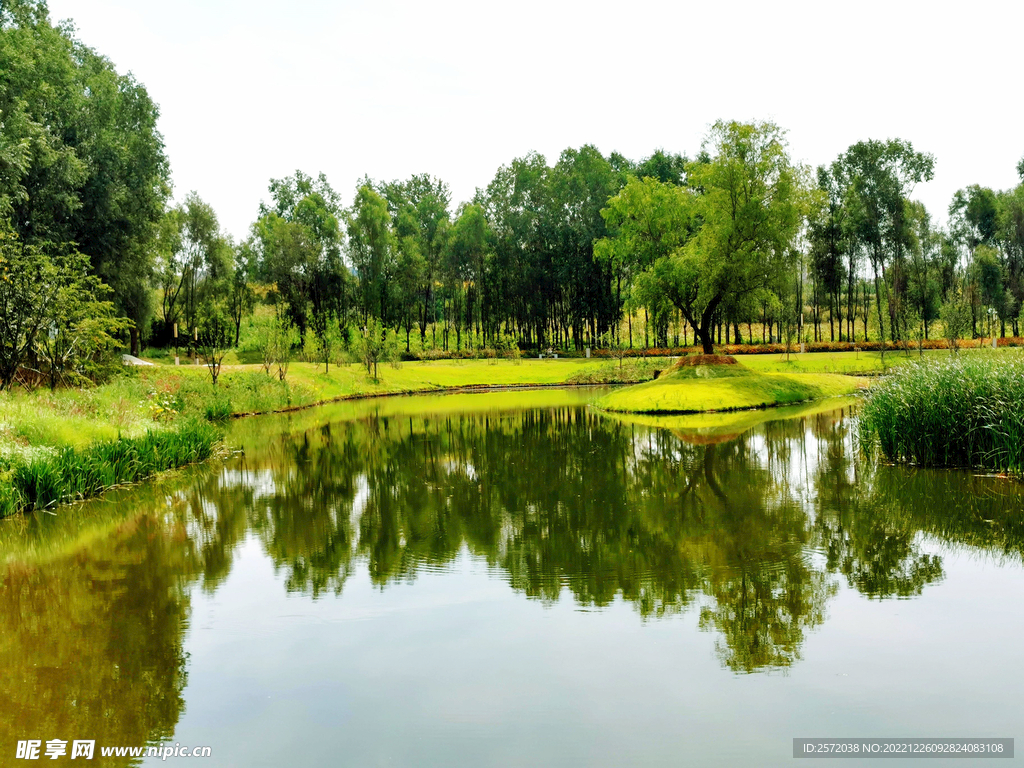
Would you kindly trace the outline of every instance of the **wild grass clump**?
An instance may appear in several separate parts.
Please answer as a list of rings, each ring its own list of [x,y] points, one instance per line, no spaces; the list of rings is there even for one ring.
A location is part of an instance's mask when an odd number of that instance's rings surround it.
[[[939,363],[904,366],[871,390],[861,413],[860,428],[862,443],[869,449],[876,446],[889,461],[939,467],[975,467],[1018,474],[1024,473],[1024,359],[986,356],[957,358]]]
[[[0,514],[10,514],[17,511],[45,508],[71,501],[92,497],[112,487],[141,480],[158,472],[202,461],[211,456],[220,438],[217,428],[205,421],[194,419],[182,423],[175,431],[152,431],[139,438],[127,438],[97,443],[86,448],[64,447],[51,454],[37,457],[28,461],[15,461],[7,472],[7,482],[0,482]]]

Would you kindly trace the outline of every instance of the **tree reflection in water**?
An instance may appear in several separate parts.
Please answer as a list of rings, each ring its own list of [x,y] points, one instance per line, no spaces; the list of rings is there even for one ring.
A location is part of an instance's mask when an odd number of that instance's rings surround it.
[[[46,562],[21,561],[7,565],[0,587],[0,693],[5,703],[0,740],[12,755],[18,739],[95,739],[98,744],[133,745],[171,737],[181,712],[187,671],[183,643],[189,609],[186,584],[199,565],[183,526],[153,514],[140,514],[68,554]],[[131,758],[110,758],[105,764],[129,764]]]
[[[622,596],[646,619],[695,608],[702,628],[719,632],[718,654],[729,669],[746,672],[793,664],[807,631],[822,623],[839,578],[871,598],[912,597],[943,577],[941,557],[928,551],[927,539],[968,543],[1011,558],[1021,556],[1021,529],[1008,509],[1019,508],[1019,491],[1005,482],[981,493],[974,478],[956,473],[917,473],[866,464],[854,446],[851,415],[843,410],[765,423],[747,432],[717,440],[705,434],[634,424],[576,406],[434,416],[365,416],[266,440],[216,482],[217,507],[243,508],[274,564],[285,572],[287,588],[312,594],[339,593],[356,562],[365,562],[376,585],[412,579],[423,568],[449,564],[464,549],[504,572],[512,586],[532,597],[554,602],[566,588],[581,605],[601,607]],[[943,503],[929,503],[939,488]]]
[[[464,552],[484,561],[529,597],[554,602],[567,590],[580,605],[602,607],[619,598],[634,606],[643,620],[689,611],[715,639],[722,665],[741,673],[790,667],[798,658],[807,633],[826,620],[829,601],[843,582],[870,598],[912,598],[944,576],[941,552],[968,547],[993,558],[1019,561],[1024,551],[1024,505],[1019,484],[961,473],[902,469],[868,464],[856,450],[851,413],[841,410],[759,424],[748,430],[693,431],[674,422],[635,424],[573,405],[519,410],[416,415],[368,411],[359,417],[305,424],[316,412],[281,423],[253,420],[236,435],[246,454],[191,478],[134,488],[117,506],[106,502],[112,521],[57,545],[43,558],[46,531],[24,534],[26,556],[9,555],[0,590],[0,690],[9,703],[5,739],[93,736],[113,744],[141,743],[171,734],[182,707],[190,584],[213,593],[228,575],[240,543],[254,535],[290,590],[317,598],[340,593],[357,567],[364,567],[381,588],[453,562]]]

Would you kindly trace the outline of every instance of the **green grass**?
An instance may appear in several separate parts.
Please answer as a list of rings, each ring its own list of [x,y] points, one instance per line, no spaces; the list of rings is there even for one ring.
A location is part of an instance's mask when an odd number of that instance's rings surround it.
[[[851,394],[866,385],[863,380],[849,376],[814,373],[764,373],[739,365],[695,366],[672,370],[655,380],[611,392],[598,401],[598,406],[610,411],[638,413],[692,413],[735,410],[789,404]]]
[[[862,442],[868,449],[876,445],[889,461],[939,467],[975,467],[1017,474],[1024,474],[1024,357],[1018,355],[963,356],[930,364],[908,366],[899,370],[872,390],[861,413],[860,432]]]

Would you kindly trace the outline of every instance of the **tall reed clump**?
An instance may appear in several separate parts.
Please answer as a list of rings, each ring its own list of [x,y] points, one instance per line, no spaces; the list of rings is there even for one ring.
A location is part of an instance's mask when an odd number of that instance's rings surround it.
[[[962,357],[941,363],[905,366],[869,391],[860,419],[860,437],[866,447],[877,446],[888,460],[925,466],[948,467],[975,467],[1024,475],[1024,358]]]
[[[212,455],[221,435],[215,426],[196,418],[183,423],[174,431],[152,431],[139,438],[123,438],[113,441],[97,443],[86,448],[64,447],[55,453],[16,463],[9,470],[9,489],[0,489],[0,515],[35,508],[45,508],[58,504],[91,497],[115,486],[140,480],[158,472],[205,460]]]

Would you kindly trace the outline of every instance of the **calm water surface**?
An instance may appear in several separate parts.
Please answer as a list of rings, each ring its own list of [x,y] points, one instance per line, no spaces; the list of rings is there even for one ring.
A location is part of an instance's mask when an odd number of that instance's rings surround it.
[[[593,392],[550,391],[384,400],[236,422],[228,440],[241,451],[224,463],[194,469],[81,506],[0,525],[4,561],[0,600],[1,765],[12,764],[18,739],[88,738],[109,746],[168,742],[213,747],[209,766],[791,766],[792,737],[1023,737],[1024,711],[1024,497],[1021,486],[997,478],[876,466],[859,454],[850,406],[668,420],[611,418],[585,406]]]

